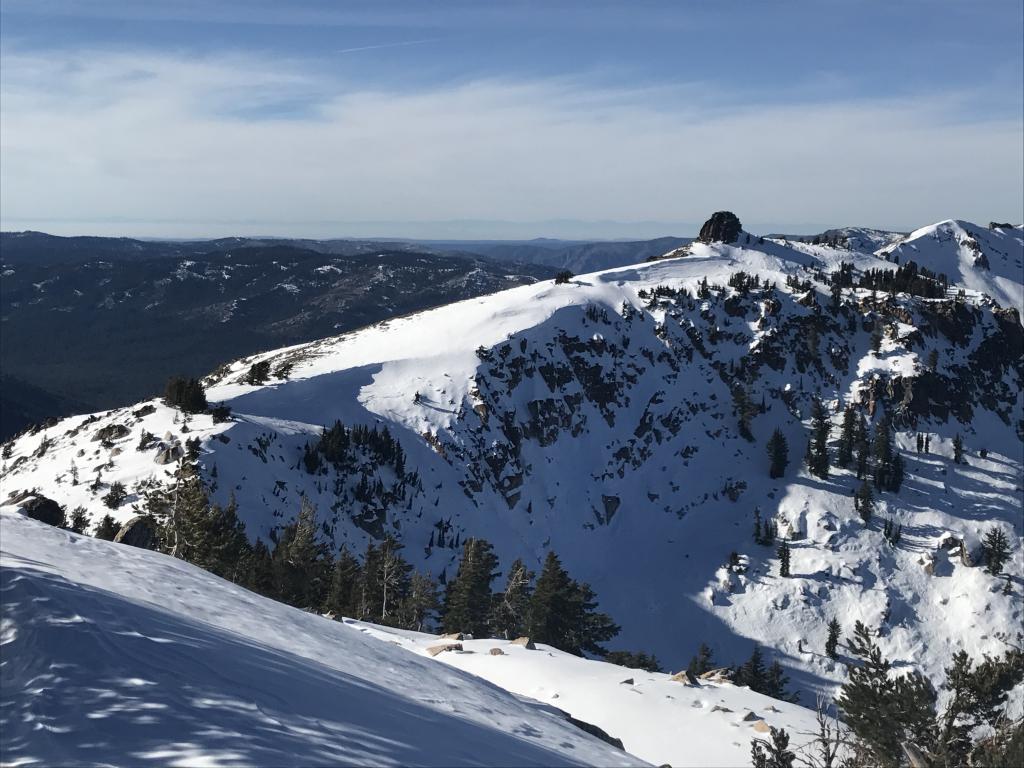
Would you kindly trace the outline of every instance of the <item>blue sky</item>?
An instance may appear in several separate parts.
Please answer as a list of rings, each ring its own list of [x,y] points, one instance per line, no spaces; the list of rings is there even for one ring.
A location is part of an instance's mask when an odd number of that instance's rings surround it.
[[[460,237],[632,237],[692,233],[711,210],[733,208],[752,230],[810,231],[847,224],[909,229],[944,218],[1021,220],[1024,203],[1024,10],[1021,1],[914,1],[536,3],[138,2],[0,1],[0,227],[11,229],[182,237],[234,234]]]

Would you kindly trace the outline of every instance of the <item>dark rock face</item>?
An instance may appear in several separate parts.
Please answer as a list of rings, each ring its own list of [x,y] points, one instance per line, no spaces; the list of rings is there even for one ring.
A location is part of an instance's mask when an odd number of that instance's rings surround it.
[[[153,518],[141,515],[133,518],[126,522],[114,538],[115,542],[147,549],[155,549],[157,542],[157,532]]]
[[[54,526],[61,527],[65,524],[65,513],[63,508],[55,501],[44,496],[37,494],[21,503],[22,508],[28,517]]]
[[[716,242],[731,243],[736,241],[742,229],[741,223],[736,215],[728,211],[720,211],[715,213],[705,222],[700,231],[698,238],[701,242],[708,243]]]

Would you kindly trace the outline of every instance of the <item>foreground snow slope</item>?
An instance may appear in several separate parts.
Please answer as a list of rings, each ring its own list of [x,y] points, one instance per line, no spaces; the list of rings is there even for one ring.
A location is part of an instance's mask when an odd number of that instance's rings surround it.
[[[7,765],[87,765],[104,764],[212,766],[223,765],[640,765],[641,761],[581,731],[548,708],[523,700],[479,679],[366,636],[345,625],[259,597],[182,562],[155,553],[78,536],[8,512],[0,512],[0,561],[3,611],[0,632],[0,761]]]
[[[663,663],[679,669],[705,640],[721,664],[740,663],[761,642],[806,692],[832,693],[845,674],[845,665],[824,655],[825,626],[837,616],[848,634],[855,619],[881,629],[883,649],[898,664],[919,667],[937,683],[953,651],[1000,652],[997,634],[1022,622],[1021,397],[1020,316],[970,289],[964,302],[843,286],[835,307],[825,276],[850,263],[854,279],[869,270],[896,270],[896,262],[845,249],[759,239],[744,233],[734,245],[693,243],[670,259],[577,277],[569,284],[540,283],[439,308],[313,343],[269,352],[223,366],[207,379],[209,397],[233,408],[233,420],[215,424],[209,414],[187,418],[155,401],[88,417],[78,416],[21,436],[7,446],[0,498],[35,488],[71,509],[81,504],[95,520],[109,511],[101,500],[114,480],[127,485],[128,500],[111,513],[123,521],[141,509],[148,489],[170,483],[174,464],[160,463],[189,439],[198,439],[204,476],[219,504],[235,495],[250,537],[266,540],[297,513],[302,495],[313,501],[333,543],[362,553],[368,541],[394,534],[418,569],[450,577],[456,570],[460,542],[473,535],[493,542],[505,568],[518,556],[536,571],[553,548],[574,577],[593,584],[602,606],[624,629],[610,647],[654,652]],[[852,507],[852,492],[861,484],[848,466],[816,479],[801,468],[813,395],[835,413],[849,403],[876,425],[884,412],[895,420],[908,475],[899,493],[877,493],[876,517],[866,526]],[[306,468],[304,452],[333,421],[389,430],[405,451],[402,467],[358,446],[340,464]],[[1001,525],[1012,544],[1010,595],[970,557],[986,531]],[[774,549],[753,542],[754,513],[774,522],[792,547],[792,578],[780,578]],[[764,443],[777,427],[789,441],[789,468],[783,478],[769,479]],[[749,441],[740,434],[734,399],[742,389],[753,406]],[[956,286],[989,272],[978,262],[948,275]],[[265,360],[272,371],[265,384],[247,384],[249,366]],[[903,526],[902,543],[893,548],[883,536],[884,518]],[[953,463],[952,439],[961,433],[967,463]],[[1020,229],[998,236],[1010,260]],[[915,452],[915,432],[929,435],[930,453]],[[740,271],[760,278],[757,287],[735,280]],[[995,251],[985,256],[992,272],[1003,262]]]
[[[438,653],[437,661],[473,673],[510,691],[552,704],[622,740],[625,750],[654,764],[711,768],[747,765],[752,737],[766,737],[767,726],[786,729],[791,738],[791,748],[801,754],[807,750],[816,730],[815,714],[808,709],[764,696],[726,682],[701,681],[697,686],[674,680],[667,674],[646,672],[570,655],[540,643],[534,650],[499,639],[472,639],[459,641],[463,651]],[[366,633],[425,656],[428,649],[449,641],[441,637],[346,620]]]

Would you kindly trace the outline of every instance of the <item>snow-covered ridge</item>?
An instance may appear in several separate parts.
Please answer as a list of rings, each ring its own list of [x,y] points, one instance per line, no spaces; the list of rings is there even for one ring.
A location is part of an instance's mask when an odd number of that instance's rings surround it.
[[[215,501],[235,494],[250,536],[264,538],[296,514],[302,494],[314,501],[335,542],[362,552],[368,539],[389,531],[402,539],[417,567],[451,576],[456,565],[455,536],[481,536],[493,542],[504,566],[518,556],[534,566],[554,547],[573,576],[589,582],[624,632],[614,646],[651,652],[678,669],[704,640],[715,646],[720,664],[741,661],[758,641],[783,663],[803,691],[830,691],[843,676],[843,665],[823,655],[824,626],[832,616],[884,627],[887,654],[936,676],[952,650],[962,646],[974,654],[999,648],[995,634],[1021,622],[1020,363],[1012,354],[1021,325],[971,289],[964,303],[845,287],[834,312],[824,275],[852,262],[854,274],[898,268],[894,261],[839,248],[764,240],[743,233],[735,245],[694,243],[680,257],[577,277],[568,284],[539,283],[397,319],[359,331],[226,364],[209,378],[209,398],[231,405],[235,419],[215,425],[207,414],[183,419],[157,402],[63,422],[14,441],[4,466],[3,495],[36,488],[69,507],[83,505],[96,518],[108,511],[100,500],[113,480],[127,484],[130,498],[115,514],[127,519],[150,484],[167,483],[172,466],[155,461],[198,437],[204,471]],[[851,402],[876,417],[889,408],[897,418],[909,476],[900,494],[880,494],[877,523],[866,528],[854,511],[850,493],[858,483],[849,470],[835,470],[825,482],[800,471],[811,394],[821,395],[831,409]],[[363,451],[341,472],[325,466],[311,475],[303,465],[304,448],[334,421],[389,429],[407,454],[403,476]],[[1003,596],[1001,583],[939,546],[953,538],[971,551],[992,524],[1004,525],[1016,547],[1008,567],[1016,593]],[[793,578],[779,578],[773,550],[752,542],[754,511],[777,522],[793,548]],[[790,442],[790,468],[782,480],[769,480],[763,443],[777,426]],[[739,434],[733,399],[740,385],[755,407],[750,443]],[[880,529],[883,516],[904,525],[903,545],[890,548]],[[251,365],[267,360],[273,373],[264,385],[244,383]],[[951,440],[958,431],[966,438],[968,464],[953,464]],[[914,431],[930,434],[930,454],[914,452]],[[735,280],[740,271],[759,280],[756,288]],[[744,566],[727,565],[733,551]],[[874,350],[874,329],[885,330]],[[372,492],[356,494],[363,479]]]

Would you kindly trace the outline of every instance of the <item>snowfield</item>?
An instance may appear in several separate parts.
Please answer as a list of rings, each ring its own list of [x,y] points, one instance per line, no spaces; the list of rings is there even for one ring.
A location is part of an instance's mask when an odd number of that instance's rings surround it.
[[[0,628],[0,762],[12,766],[134,765],[173,766],[393,765],[454,766],[645,765],[643,761],[581,731],[555,710],[507,692],[472,675],[363,634],[352,627],[257,596],[183,562],[159,554],[70,533],[28,519],[8,509],[0,513],[0,565],[3,613]]]
[[[1020,362],[1012,347],[1019,337],[1021,229],[989,230],[946,221],[870,253],[745,236],[733,245],[693,243],[664,260],[575,277],[569,284],[538,283],[392,320],[362,330],[233,362],[207,377],[208,398],[232,407],[233,419],[216,424],[208,414],[186,418],[155,400],[91,416],[76,416],[18,437],[6,448],[0,500],[35,489],[71,509],[83,505],[95,523],[108,511],[123,522],[142,509],[146,489],[170,483],[174,464],[160,462],[197,438],[204,477],[219,504],[234,496],[250,537],[264,539],[297,514],[302,495],[312,500],[335,545],[360,553],[386,531],[398,537],[416,568],[451,577],[457,568],[459,540],[472,536],[491,540],[504,568],[519,556],[534,571],[553,548],[573,578],[591,583],[603,609],[624,628],[610,648],[654,653],[664,666],[681,669],[703,641],[714,647],[717,665],[742,663],[757,643],[781,662],[807,705],[819,694],[832,697],[845,676],[842,646],[838,661],[824,655],[825,625],[836,616],[848,635],[856,619],[881,630],[880,645],[897,667],[916,667],[938,682],[951,654],[961,647],[973,655],[1001,652],[1000,633],[1017,631],[1024,621]],[[823,398],[837,427],[846,403],[876,415],[890,406],[901,421],[896,440],[907,467],[902,491],[877,493],[875,519],[865,526],[852,507],[857,480],[851,468],[833,468],[827,480],[810,476],[802,467],[812,393]],[[912,253],[968,293],[963,303],[845,287],[842,306],[832,313],[825,275],[851,263],[854,274],[906,264]],[[303,452],[334,421],[389,430],[405,451],[404,472],[359,453],[343,471],[325,465],[307,472]],[[994,525],[1002,526],[1012,545],[1007,582],[978,568],[978,543]],[[776,523],[792,549],[792,578],[781,578],[774,549],[753,543],[754,514]],[[765,442],[777,427],[789,442],[789,467],[783,479],[768,478]],[[749,442],[739,434],[733,401],[740,384],[755,407]],[[776,285],[771,293],[724,288],[739,270]],[[114,480],[128,486],[128,500],[113,512],[101,500]],[[248,370],[262,360],[275,372],[262,384],[245,383]],[[903,527],[900,546],[889,546],[881,529],[887,517]],[[966,446],[966,463],[953,463],[952,440],[959,432]],[[915,432],[930,435],[930,453],[915,452]],[[724,287],[696,299],[703,280]],[[886,329],[875,351],[871,344],[875,322]],[[628,742],[628,728],[609,731]],[[962,233],[978,244],[984,263]]]

